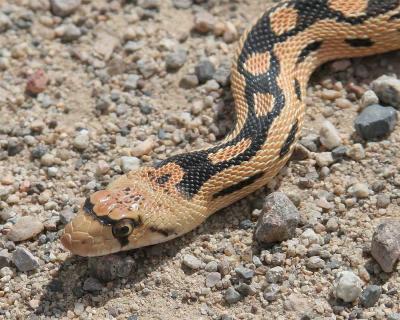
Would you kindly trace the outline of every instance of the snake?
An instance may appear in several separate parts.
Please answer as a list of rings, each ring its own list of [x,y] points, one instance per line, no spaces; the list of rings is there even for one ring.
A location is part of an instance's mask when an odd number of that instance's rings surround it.
[[[265,12],[240,38],[231,69],[230,79],[235,108],[235,118],[234,125],[226,137],[211,147],[172,156],[151,166],[143,166],[118,177],[103,190],[96,191],[87,197],[74,218],[65,227],[61,239],[63,246],[73,254],[81,256],[100,256],[166,242],[189,232],[201,224],[212,214],[257,190],[269,182],[282,168],[290,158],[300,134],[305,112],[305,99],[308,82],[315,69],[330,60],[367,56],[400,49],[400,0],[293,0],[280,2]]]

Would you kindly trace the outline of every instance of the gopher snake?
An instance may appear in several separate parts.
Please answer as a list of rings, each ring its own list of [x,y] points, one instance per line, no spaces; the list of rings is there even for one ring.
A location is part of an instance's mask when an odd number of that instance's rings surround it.
[[[170,157],[154,167],[145,167],[119,177],[104,190],[93,193],[85,202],[77,216],[66,227],[61,240],[64,246],[73,253],[84,256],[96,256],[145,246],[167,241],[186,233],[198,226],[210,215],[263,186],[276,175],[289,158],[299,134],[304,115],[304,99],[309,78],[317,66],[332,59],[356,57],[386,52],[400,48],[400,0],[298,0],[280,3],[264,14],[241,38],[231,72],[232,89],[236,108],[236,124],[234,129],[222,142],[211,148]]]

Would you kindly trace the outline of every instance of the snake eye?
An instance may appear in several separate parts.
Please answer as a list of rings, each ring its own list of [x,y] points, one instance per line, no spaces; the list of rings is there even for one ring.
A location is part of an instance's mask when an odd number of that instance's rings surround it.
[[[112,228],[112,232],[115,237],[119,238],[123,238],[128,236],[132,233],[133,229],[133,221],[129,219],[123,219],[115,224]]]

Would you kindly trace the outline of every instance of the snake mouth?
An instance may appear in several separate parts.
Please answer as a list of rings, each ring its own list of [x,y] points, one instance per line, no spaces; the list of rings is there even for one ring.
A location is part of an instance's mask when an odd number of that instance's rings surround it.
[[[99,256],[121,251],[121,246],[117,239],[116,240],[112,234],[111,227],[105,225],[89,216],[85,212],[80,212],[65,228],[60,240],[65,249],[76,255],[88,257],[91,256]]]

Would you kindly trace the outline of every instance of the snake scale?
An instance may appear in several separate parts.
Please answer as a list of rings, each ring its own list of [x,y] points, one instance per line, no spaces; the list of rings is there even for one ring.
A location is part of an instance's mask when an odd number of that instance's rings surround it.
[[[187,233],[202,223],[208,216],[253,192],[273,178],[289,159],[300,131],[304,116],[306,87],[312,72],[320,65],[330,60],[370,55],[400,49],[400,0],[294,0],[280,3],[265,13],[241,38],[231,71],[231,86],[235,102],[236,122],[233,130],[223,141],[211,148],[173,156],[152,167],[143,167],[119,177],[104,190],[97,191],[87,198],[78,214],[66,227],[61,239],[64,246],[73,253],[82,256],[98,256],[164,242]]]

